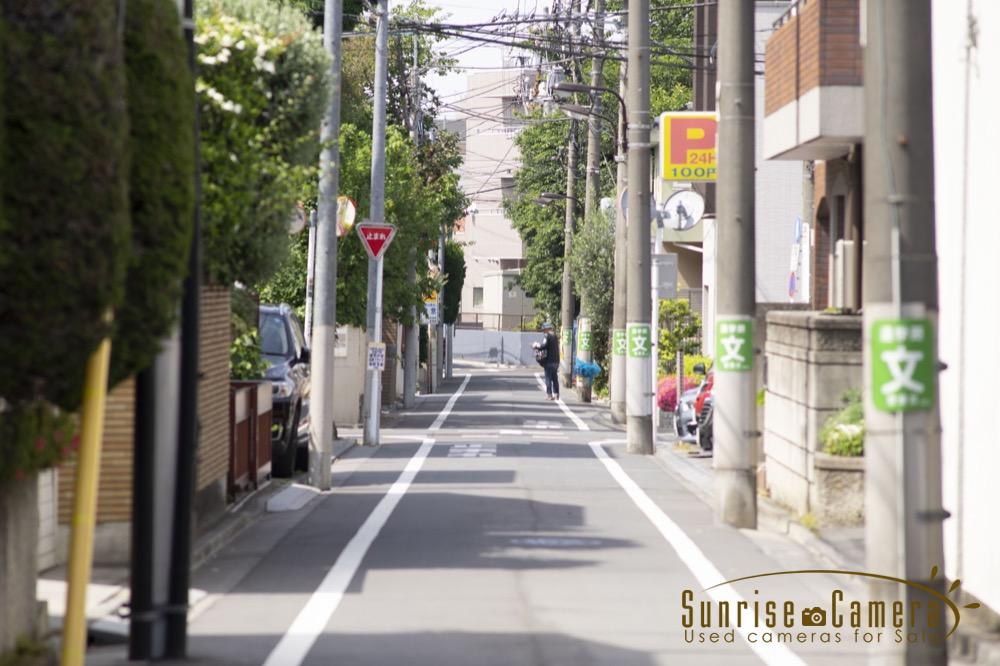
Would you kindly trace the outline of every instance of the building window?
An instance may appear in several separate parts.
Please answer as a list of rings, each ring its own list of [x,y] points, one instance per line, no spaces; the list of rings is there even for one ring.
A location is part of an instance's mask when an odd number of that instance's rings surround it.
[[[483,287],[473,287],[473,307],[482,307],[483,303],[484,296],[484,292]]]

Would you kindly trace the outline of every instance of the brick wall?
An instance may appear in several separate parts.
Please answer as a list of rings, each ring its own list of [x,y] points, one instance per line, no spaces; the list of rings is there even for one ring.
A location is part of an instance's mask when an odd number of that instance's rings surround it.
[[[200,433],[198,455],[197,484],[196,489],[200,491],[220,479],[225,479],[228,472],[229,446],[229,358],[230,336],[230,293],[228,287],[203,287],[201,302],[200,351],[199,365],[202,377],[199,386],[199,417]]]
[[[798,0],[797,14],[788,18],[768,39],[765,49],[765,115],[769,115],[817,86],[848,85],[862,85],[862,52],[859,42],[859,0]]]
[[[135,384],[131,378],[121,382],[107,397],[98,496],[97,523],[128,522],[131,515],[132,459],[134,424],[134,406]],[[60,466],[58,473],[58,490],[59,500],[58,515],[60,524],[70,524],[75,484],[76,464],[73,458]]]
[[[229,395],[228,363],[229,335],[229,292],[227,288],[205,287],[201,297],[200,368],[203,377],[199,387],[199,420],[201,425],[198,460],[198,491],[226,476],[228,469],[229,441],[228,407]],[[131,514],[135,384],[132,378],[119,384],[108,396],[105,418],[97,515],[97,523],[130,522]],[[71,516],[75,479],[75,460],[69,460],[59,468],[59,524],[68,524]]]

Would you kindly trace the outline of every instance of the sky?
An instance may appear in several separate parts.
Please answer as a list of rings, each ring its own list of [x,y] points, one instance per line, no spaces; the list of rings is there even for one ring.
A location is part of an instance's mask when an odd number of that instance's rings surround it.
[[[466,76],[482,68],[499,68],[502,64],[503,51],[501,47],[459,39],[450,39],[439,44],[438,48],[457,58],[460,67],[471,68],[464,71],[460,70],[443,77],[433,74],[428,77],[428,84],[437,91],[443,100],[453,99],[466,90]],[[509,15],[520,8],[522,14],[551,4],[546,0],[467,0],[463,2],[456,0],[439,1],[435,0],[428,0],[428,5],[438,7],[449,15],[447,22],[467,24],[487,22],[505,9]],[[390,7],[408,4],[408,0],[390,0]]]

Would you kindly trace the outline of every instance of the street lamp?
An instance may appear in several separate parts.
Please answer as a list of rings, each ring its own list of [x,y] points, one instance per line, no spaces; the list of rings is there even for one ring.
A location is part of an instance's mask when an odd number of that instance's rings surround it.
[[[556,84],[553,89],[560,92],[593,94],[594,93],[607,93],[613,95],[618,101],[621,107],[622,115],[627,118],[627,109],[625,101],[619,93],[609,88],[594,86],[568,81],[563,81]],[[565,109],[567,105],[560,105]],[[589,111],[585,112],[589,115]]]
[[[535,200],[535,202],[540,205],[547,205],[559,200],[570,200],[579,205],[579,200],[575,197],[559,193],[543,192]]]

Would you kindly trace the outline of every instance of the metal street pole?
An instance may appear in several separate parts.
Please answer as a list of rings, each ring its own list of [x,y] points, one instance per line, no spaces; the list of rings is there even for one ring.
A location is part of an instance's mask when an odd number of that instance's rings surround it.
[[[864,254],[864,316],[866,544],[868,570],[905,579],[944,594],[944,574],[933,575],[931,570],[944,571],[942,525],[947,513],[942,509],[936,342],[938,310],[934,204],[933,120],[929,101],[932,95],[931,40],[931,9],[929,0],[867,0],[867,44],[864,51],[865,92],[864,211],[866,234]],[[929,640],[905,643],[878,663],[944,665],[947,661],[946,642]],[[876,598],[926,606],[933,599],[913,585],[881,585],[871,586]],[[919,620],[914,632],[929,631]]]
[[[651,194],[650,161],[650,47],[649,0],[635,0],[629,5],[628,26],[628,67],[627,106],[629,110],[628,125],[628,210],[632,223],[628,233],[628,259],[626,327],[627,353],[626,414],[628,451],[632,453],[654,453],[651,406],[653,395],[650,364],[652,360],[650,294],[650,198]]]
[[[386,130],[386,97],[388,50],[388,0],[378,0],[377,13],[372,150],[370,220],[375,223],[385,223],[385,152]],[[381,343],[382,335],[382,291],[383,257],[376,260],[369,259],[368,270],[367,337],[369,345]],[[367,369],[363,408],[365,416],[364,444],[368,446],[378,446],[381,409],[381,375],[378,369]]]
[[[310,411],[309,478],[312,485],[322,490],[329,490],[331,481],[331,465],[334,424],[333,408],[335,393],[336,299],[338,231],[339,149],[342,9],[340,0],[326,0],[324,11],[324,45],[331,55],[331,96],[321,130],[322,150],[320,158],[320,175],[314,270],[311,361],[312,374]]]
[[[717,242],[716,339],[714,394],[715,423],[714,490],[717,517],[729,526],[756,528],[755,462],[753,456],[756,425],[756,403],[752,333],[755,299],[754,183],[755,157],[754,0],[731,0],[719,6],[719,41],[718,74],[720,85],[719,157]]]
[[[187,653],[187,629],[193,533],[193,507],[197,472],[199,371],[202,268],[201,220],[200,142],[196,103],[194,132],[195,138],[195,201],[193,225],[187,276],[184,283],[184,294],[181,306],[181,338],[179,428],[177,443],[177,465],[174,500],[175,504],[173,530],[171,544],[167,620],[164,655],[169,658],[185,658]],[[188,50],[188,63],[192,73],[196,74],[195,15],[194,0],[184,0],[183,28]]]
[[[403,408],[412,408],[415,403],[415,399],[419,353],[419,314],[415,306],[411,311],[412,324],[405,327],[406,334],[403,358]],[[420,89],[418,65],[419,56],[417,35],[413,34],[413,54],[411,86],[411,139],[415,146],[419,145],[421,134],[419,130],[420,114]],[[416,263],[420,253],[415,248],[412,253],[412,258],[408,267],[407,278],[409,284],[416,285]]]
[[[315,287],[315,266],[316,234],[318,222],[318,212],[314,209],[309,216],[308,229],[307,260],[307,271],[306,292],[305,311],[304,334],[307,343],[311,348],[312,342],[312,328],[313,306]]]
[[[613,422],[621,424],[626,422],[626,296],[627,274],[627,226],[622,205],[622,196],[627,184],[627,171],[625,141],[627,122],[625,109],[620,109],[617,134],[618,138],[616,185],[616,215],[614,257],[613,315],[611,339],[610,411]],[[619,65],[619,95],[624,98],[627,94],[627,68],[625,62]]]
[[[444,314],[444,294],[446,286],[442,285],[438,292],[438,301],[437,348],[437,380],[443,379],[444,373],[444,349],[446,342],[444,334],[444,326],[443,322]],[[445,232],[443,224],[439,233],[438,258],[438,264],[439,276],[445,277]]]

